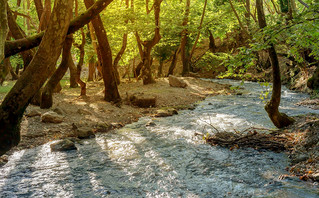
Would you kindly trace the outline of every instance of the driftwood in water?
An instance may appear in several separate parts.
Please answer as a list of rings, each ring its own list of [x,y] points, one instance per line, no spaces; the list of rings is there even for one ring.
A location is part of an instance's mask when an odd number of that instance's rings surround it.
[[[233,149],[234,148],[248,147],[256,149],[262,149],[269,150],[277,152],[288,150],[291,146],[286,142],[289,142],[287,138],[278,133],[273,133],[267,134],[263,133],[259,133],[255,130],[251,131],[248,131],[250,132],[244,134],[227,132],[218,132],[213,135],[214,136],[205,137],[206,142],[211,145],[217,145]]]

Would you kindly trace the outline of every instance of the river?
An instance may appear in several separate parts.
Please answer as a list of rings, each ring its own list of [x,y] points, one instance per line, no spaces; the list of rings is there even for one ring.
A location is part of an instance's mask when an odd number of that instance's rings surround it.
[[[99,134],[93,139],[85,140],[80,144],[76,145],[79,150],[64,152],[51,152],[49,144],[26,150],[16,152],[9,158],[9,162],[0,169],[0,197],[166,197],[285,197],[289,198],[298,197],[312,198],[319,197],[318,186],[310,183],[303,182],[296,178],[278,179],[281,174],[288,174],[285,170],[289,162],[288,156],[283,153],[277,153],[247,149],[230,150],[205,144],[202,137],[193,135],[197,132],[206,133],[214,132],[207,122],[219,130],[229,131],[246,129],[252,127],[274,128],[263,108],[263,102],[259,97],[260,93],[267,88],[256,83],[245,82],[240,90],[243,95],[231,95],[210,97],[198,104],[195,110],[183,110],[177,115],[165,118],[155,118],[145,117],[118,130],[112,131],[106,134]],[[282,94],[281,111],[291,115],[311,113],[319,114],[319,110],[315,110],[295,105],[298,101],[307,98],[307,95],[290,91],[284,88]],[[240,86],[240,81],[224,80],[218,80],[219,83],[225,83]]]

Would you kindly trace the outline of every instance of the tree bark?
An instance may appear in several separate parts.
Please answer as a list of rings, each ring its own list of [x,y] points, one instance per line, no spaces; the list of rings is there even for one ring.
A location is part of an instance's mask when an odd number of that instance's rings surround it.
[[[181,51],[181,56],[183,67],[182,74],[183,76],[187,75],[190,71],[189,57],[189,53],[187,48],[188,38],[188,31],[186,28],[182,31],[181,36],[181,45],[180,43]],[[184,17],[182,25],[186,27],[188,23],[188,21],[190,10],[190,0],[186,0],[185,10]]]
[[[20,142],[20,125],[23,114],[31,99],[44,83],[48,77],[50,73],[54,70],[56,62],[60,54],[62,46],[66,36],[68,29],[72,13],[72,0],[56,0],[51,18],[46,32],[34,58],[32,60],[28,67],[4,99],[0,107],[0,155],[2,155]]]
[[[116,79],[112,62],[112,54],[110,46],[107,37],[106,32],[104,28],[103,23],[99,15],[93,19],[92,22],[96,35],[99,45],[100,50],[102,57],[102,72],[105,89],[105,92],[104,99],[109,102],[113,102],[116,103],[121,101],[121,98],[119,94]],[[90,7],[94,4],[94,0],[85,0],[85,5],[88,9]]]
[[[79,16],[75,18],[72,20],[68,29],[68,33],[66,34],[71,34],[75,32],[88,23],[113,1],[114,0],[98,0],[97,2],[86,11]],[[37,34],[26,38],[13,41],[6,41],[5,44],[5,57],[8,57],[20,52],[37,47],[40,43],[43,37],[44,33],[45,32],[41,32]]]
[[[270,48],[268,50],[271,62],[272,67],[273,81],[272,95],[270,101],[269,100],[265,106],[265,110],[267,111],[269,117],[273,123],[276,127],[281,128],[285,127],[293,123],[295,121],[284,113],[280,113],[278,107],[279,109],[281,94],[281,77],[279,63],[277,54],[275,48],[273,44],[270,44]],[[256,0],[256,4],[258,16],[258,20],[260,29],[262,29],[267,26],[264,13],[263,6],[263,1],[261,0]]]
[[[42,0],[34,0],[34,2],[36,9],[39,22],[41,19],[41,18],[43,11],[43,7]]]
[[[127,44],[127,34],[126,32],[123,36],[122,46],[116,57],[115,57],[113,65],[116,77],[116,81],[119,86],[120,83],[120,76],[118,70],[118,64],[121,58],[125,51]]]
[[[41,17],[39,27],[38,32],[45,30],[47,28],[51,13],[51,0],[45,0],[44,7]]]
[[[161,60],[160,59],[159,64],[157,76],[158,78],[162,77],[163,73],[163,61]]]
[[[73,61],[74,60],[68,62],[68,66],[70,74],[70,80],[69,78],[70,84],[70,88],[76,88],[78,87],[77,80],[77,69]],[[72,60],[72,57],[71,58]]]
[[[155,34],[153,38],[153,39],[146,41],[143,42],[139,41],[143,46],[143,55],[141,56],[143,64],[142,73],[143,83],[144,85],[149,84],[155,83],[155,81],[152,75],[151,66],[152,61],[151,58],[151,52],[153,47],[159,42],[161,38],[160,31],[160,6],[162,2],[162,0],[154,0],[153,6],[154,11],[155,23]]]
[[[177,56],[180,51],[180,47],[177,49],[176,49],[173,55],[171,63],[169,68],[168,73],[166,76],[167,78],[169,75],[173,75],[174,70],[176,66],[177,60]]]
[[[69,61],[72,61],[71,56],[71,49],[73,37],[70,34],[65,40],[63,48],[62,56],[62,60],[61,63],[57,69],[50,78],[43,89],[41,97],[40,108],[42,109],[46,109],[52,107],[53,103],[53,99],[52,94],[53,96],[53,91],[63,77],[67,70],[68,69]]]
[[[1,87],[2,85],[5,80],[7,76],[10,71],[10,60],[9,58],[5,58],[1,64],[0,62],[0,83]]]
[[[5,44],[7,36],[9,30],[7,16],[7,1],[5,0],[0,0],[0,63],[2,62],[5,56]]]
[[[211,31],[209,30],[208,29],[209,35],[209,42],[210,40],[209,44],[209,48],[212,53],[215,53],[217,48],[215,44],[215,40],[213,35]]]
[[[96,53],[98,61],[96,65],[95,65],[98,71],[99,76],[102,76],[102,69],[101,67],[102,63],[102,59],[98,44],[98,42],[95,35],[93,26],[91,22],[88,24],[89,32],[90,30],[90,35],[93,47]]]
[[[86,81],[93,81],[95,76],[95,65],[96,63],[93,57],[91,57],[91,59],[89,61],[89,65],[88,80]]]
[[[81,80],[81,75],[82,67],[84,63],[84,59],[85,53],[84,47],[86,42],[85,39],[85,35],[83,29],[81,29],[81,32],[82,40],[80,45],[76,44],[74,44],[80,51],[80,56],[79,61],[77,65],[77,71],[76,78],[76,82],[80,85],[81,91],[80,95],[83,96],[87,95],[86,94],[86,84],[85,82]]]

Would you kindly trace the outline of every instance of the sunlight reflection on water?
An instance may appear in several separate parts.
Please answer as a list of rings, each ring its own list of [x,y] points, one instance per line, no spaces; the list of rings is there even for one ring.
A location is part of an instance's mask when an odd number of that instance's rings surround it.
[[[318,197],[318,189],[296,178],[278,179],[281,174],[286,174],[284,169],[288,164],[287,155],[250,149],[242,149],[230,151],[224,148],[207,146],[200,136],[194,136],[194,132],[204,132],[209,131],[208,123],[219,129],[228,131],[241,130],[254,126],[267,127],[272,128],[273,126],[263,109],[263,102],[256,98],[261,89],[258,84],[248,83],[246,88],[253,92],[239,96],[217,96],[205,99],[194,111],[182,111],[176,116],[165,118],[142,118],[137,122],[116,131],[98,135],[95,139],[86,140],[77,145],[77,151],[51,153],[48,144],[32,149],[17,152],[12,155],[6,165],[0,168],[0,197],[162,197]],[[308,109],[294,106],[295,100],[304,97],[298,94],[292,94],[288,93],[288,101],[283,100],[283,110],[289,110],[289,114],[297,114],[314,111]],[[156,126],[147,126],[148,122],[153,122]]]

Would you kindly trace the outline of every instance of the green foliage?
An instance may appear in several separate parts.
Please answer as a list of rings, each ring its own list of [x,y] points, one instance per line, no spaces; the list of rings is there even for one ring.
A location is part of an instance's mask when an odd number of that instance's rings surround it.
[[[263,89],[260,94],[259,96],[259,100],[260,99],[264,102],[262,103],[266,103],[268,101],[269,97],[270,90],[272,89],[272,84],[271,86],[269,82],[259,82],[260,85]]]
[[[242,78],[246,77],[244,75],[249,68],[255,66],[256,61],[256,57],[255,54],[251,48],[242,47],[237,49],[239,49],[239,50],[238,54],[233,56],[234,55],[228,55],[226,59],[224,59],[222,63],[226,68],[227,66],[227,70],[224,74],[220,76],[221,78],[230,77],[238,77]]]
[[[1,87],[0,85],[0,94],[5,94],[9,92],[14,85],[16,81],[6,81],[4,82],[3,83]]]

